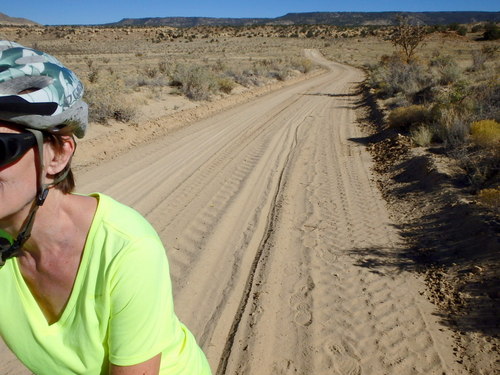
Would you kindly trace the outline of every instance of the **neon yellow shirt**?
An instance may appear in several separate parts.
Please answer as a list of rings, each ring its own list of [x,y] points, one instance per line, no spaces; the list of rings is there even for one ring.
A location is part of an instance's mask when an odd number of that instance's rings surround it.
[[[99,202],[86,242],[81,262],[69,300],[59,320],[49,326],[44,315],[23,279],[16,258],[9,259],[0,271],[0,284],[2,288],[2,299],[0,305],[0,333],[6,343],[22,362],[37,375],[48,374],[107,374],[109,362],[122,366],[137,364],[146,361],[161,352],[162,356],[160,374],[211,374],[206,358],[189,331],[179,321],[174,313],[170,277],[164,248],[157,234],[147,221],[135,211],[102,194],[93,194]]]

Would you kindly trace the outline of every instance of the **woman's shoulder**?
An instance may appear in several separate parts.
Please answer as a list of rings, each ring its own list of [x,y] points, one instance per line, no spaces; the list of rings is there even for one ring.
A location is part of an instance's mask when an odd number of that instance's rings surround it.
[[[157,239],[158,235],[150,223],[136,210],[102,193],[94,193],[89,195],[95,197],[98,201],[97,209],[93,221],[92,227],[99,227],[133,241],[133,240],[151,237]]]

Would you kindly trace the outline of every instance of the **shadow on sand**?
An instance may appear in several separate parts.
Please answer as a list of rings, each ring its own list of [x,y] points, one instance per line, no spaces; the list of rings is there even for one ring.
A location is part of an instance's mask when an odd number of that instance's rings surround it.
[[[397,249],[365,248],[352,250],[351,254],[357,261],[357,265],[378,273],[391,269],[395,272],[404,271],[423,273],[428,289],[426,294],[439,308],[437,314],[443,323],[464,332],[478,332],[491,337],[500,337],[500,219],[477,205],[458,198],[457,190],[464,182],[440,173],[433,167],[431,157],[427,155],[419,156],[409,153],[402,157],[396,157],[389,164],[379,182],[382,192],[389,200],[396,203],[396,214],[399,224],[395,225],[403,241]],[[376,130],[373,135],[349,140],[368,146],[394,137],[394,133],[380,128],[382,116],[373,98],[365,92],[359,105],[368,108],[366,118],[358,119],[362,124]]]

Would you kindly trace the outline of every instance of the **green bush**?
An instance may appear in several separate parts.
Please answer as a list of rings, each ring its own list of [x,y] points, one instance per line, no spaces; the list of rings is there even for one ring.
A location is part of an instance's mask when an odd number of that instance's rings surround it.
[[[468,31],[466,27],[464,26],[460,26],[457,30],[457,34],[462,36],[466,36],[466,35]]]
[[[500,39],[500,28],[494,23],[488,23],[485,27],[485,31],[483,35],[483,39],[486,40],[495,40]]]

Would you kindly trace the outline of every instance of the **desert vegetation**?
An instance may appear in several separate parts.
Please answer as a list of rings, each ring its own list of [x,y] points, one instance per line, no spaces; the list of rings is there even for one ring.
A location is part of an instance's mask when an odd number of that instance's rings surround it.
[[[440,307],[442,321],[460,332],[456,339],[461,350],[457,351],[457,358],[466,358],[469,373],[487,373],[483,366],[489,361],[488,357],[466,357],[473,346],[480,347],[481,334],[493,342],[497,339],[498,313],[498,222],[500,202],[500,131],[499,42],[489,36],[494,24],[480,25],[463,25],[443,31],[426,32],[409,55],[398,41],[401,34],[396,33],[387,35],[385,53],[377,54],[375,48],[369,51],[363,67],[367,73],[365,84],[365,98],[370,105],[371,122],[376,125],[368,141],[379,175],[379,186],[387,200],[394,207],[402,234],[408,242],[408,249],[400,254],[401,258],[417,263],[417,269],[424,274],[429,290],[429,299]]]
[[[284,81],[308,73],[317,68],[302,54],[308,29],[284,28],[199,27],[186,29],[178,29],[170,27],[88,27],[56,26],[52,27],[0,27],[0,37],[53,53],[85,80],[86,92],[85,97],[91,107],[91,120],[104,124],[111,121],[132,122],[144,114],[143,109],[155,102],[165,103],[158,115],[182,109],[182,105],[175,104],[167,105],[171,101],[177,103],[176,96],[181,96],[193,102],[193,105],[275,82]],[[297,44],[290,35],[294,33],[303,36]],[[320,35],[328,35],[330,28],[321,28]],[[289,41],[281,44],[281,37]]]
[[[403,135],[409,136],[415,146],[425,147],[440,153],[444,153],[461,168],[472,193],[482,196],[482,190],[486,189],[489,196],[496,193],[500,195],[499,167],[500,163],[500,110],[498,105],[500,98],[500,86],[498,80],[498,61],[499,43],[483,41],[468,51],[468,59],[463,51],[458,55],[449,49],[433,49],[426,55],[416,52],[423,49],[426,37],[420,26],[412,26],[404,23],[388,38],[396,48],[391,54],[382,54],[377,62],[366,64],[368,75],[367,84],[370,88],[387,115],[387,126]],[[485,30],[491,30],[491,26],[487,26]]]

